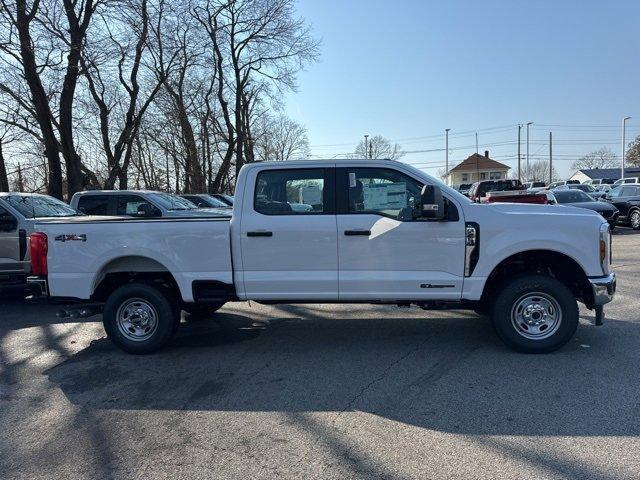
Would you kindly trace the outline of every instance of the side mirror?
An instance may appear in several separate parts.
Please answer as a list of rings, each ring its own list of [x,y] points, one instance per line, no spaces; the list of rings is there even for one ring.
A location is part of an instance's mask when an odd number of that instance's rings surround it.
[[[17,229],[18,224],[16,218],[11,215],[2,215],[0,218],[0,231],[5,232],[11,232]]]
[[[443,220],[445,217],[444,199],[443,198],[441,189],[437,186],[428,184],[423,187],[421,194],[420,209],[420,217],[433,220]]]
[[[142,203],[138,206],[137,211],[137,215],[143,217],[151,217],[160,216],[160,212],[155,207],[150,204],[146,203]]]

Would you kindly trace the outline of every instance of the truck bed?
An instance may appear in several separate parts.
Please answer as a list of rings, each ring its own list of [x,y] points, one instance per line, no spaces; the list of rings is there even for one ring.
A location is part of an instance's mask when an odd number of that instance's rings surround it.
[[[95,287],[107,273],[127,271],[143,262],[145,268],[154,271],[168,271],[173,275],[185,302],[193,302],[193,281],[221,282],[233,286],[233,281],[230,242],[229,216],[208,217],[143,219],[132,217],[74,217],[37,223],[35,230],[46,233],[48,238],[48,277],[51,296],[89,299]]]

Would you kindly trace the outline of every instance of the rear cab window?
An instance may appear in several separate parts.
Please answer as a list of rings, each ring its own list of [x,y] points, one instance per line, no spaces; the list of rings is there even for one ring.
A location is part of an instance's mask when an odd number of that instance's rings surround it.
[[[87,215],[93,215],[104,216],[109,214],[109,197],[105,195],[84,195],[79,198],[77,209],[81,212]]]

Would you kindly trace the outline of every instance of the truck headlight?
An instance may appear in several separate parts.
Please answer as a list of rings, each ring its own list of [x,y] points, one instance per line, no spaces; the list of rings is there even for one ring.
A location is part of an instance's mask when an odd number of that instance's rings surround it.
[[[608,275],[610,270],[611,254],[611,236],[610,229],[608,223],[603,223],[600,228],[599,233],[599,255],[600,263],[602,268],[603,274]]]

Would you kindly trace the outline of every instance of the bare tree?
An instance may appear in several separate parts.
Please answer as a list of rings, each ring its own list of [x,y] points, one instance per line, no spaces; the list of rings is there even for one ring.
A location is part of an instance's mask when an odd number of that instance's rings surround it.
[[[360,158],[387,159],[396,160],[405,155],[398,143],[393,144],[387,139],[379,134],[372,137],[369,137],[366,149],[364,139],[355,148],[354,156]]]
[[[640,167],[640,135],[638,135],[633,141],[629,143],[625,155],[625,159],[628,164],[633,166]]]
[[[588,154],[573,162],[572,169],[577,170],[586,169],[611,168],[617,166],[616,154],[607,147],[603,147]]]
[[[531,182],[535,181],[540,182],[551,182],[559,180],[559,176],[554,166],[551,177],[551,181],[549,178],[549,160],[538,160],[529,164],[529,168],[527,168],[525,164],[521,170],[521,177],[523,182]],[[513,171],[512,174],[512,178],[517,178],[517,172]]]
[[[51,48],[44,52],[38,50],[32,35],[32,27],[41,6],[40,0],[34,0],[30,7],[25,0],[17,0],[13,3],[8,0],[0,0],[2,7],[0,11],[1,18],[2,38],[0,42],[0,49],[3,53],[4,67],[17,69],[28,87],[28,96],[23,92],[6,83],[2,84],[0,88],[20,105],[32,113],[40,131],[45,156],[48,162],[49,173],[48,194],[61,199],[63,195],[62,187],[63,183],[61,163],[59,157],[59,146],[55,131],[56,126],[49,100],[49,96],[44,87],[40,74],[44,66],[53,61]],[[37,52],[45,57],[39,61],[36,57]]]
[[[270,160],[283,161],[287,160],[304,158],[309,155],[309,143],[306,128],[293,120],[281,114],[276,117],[265,116],[261,119],[258,130],[258,136],[255,147],[256,153],[256,158],[261,161]]]

